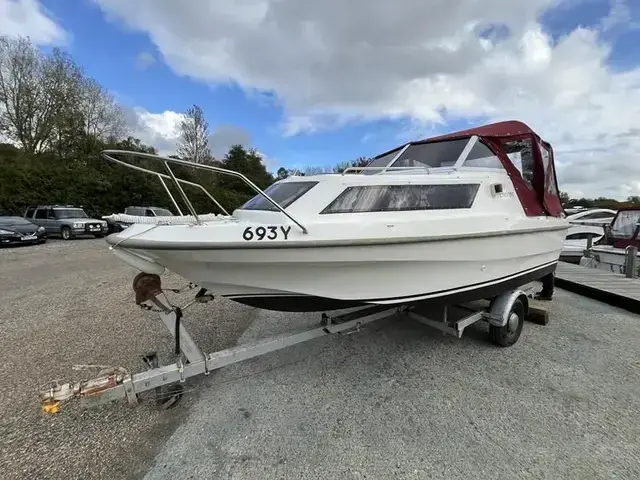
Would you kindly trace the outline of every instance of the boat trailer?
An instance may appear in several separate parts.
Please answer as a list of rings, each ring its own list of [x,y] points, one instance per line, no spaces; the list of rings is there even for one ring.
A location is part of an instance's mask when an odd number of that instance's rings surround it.
[[[353,308],[334,315],[322,314],[319,326],[281,335],[207,354],[200,350],[181,321],[184,311],[192,305],[212,301],[214,297],[201,288],[193,300],[181,307],[172,305],[165,292],[179,293],[198,287],[191,283],[183,289],[162,290],[160,276],[141,272],[134,278],[133,285],[137,305],[144,309],[156,312],[175,340],[176,363],[160,367],[156,352],[142,356],[148,370],[132,374],[122,367],[106,367],[94,379],[62,384],[54,381],[40,387],[39,396],[43,412],[52,414],[60,411],[62,403],[76,399],[86,408],[124,399],[131,406],[137,405],[143,392],[154,390],[157,404],[163,408],[171,408],[183,397],[185,379],[203,374],[207,375],[223,367],[330,334],[349,334],[359,331],[360,327],[377,320],[401,314],[426,325],[460,338],[467,327],[481,320],[488,322],[490,342],[502,347],[512,346],[518,339],[525,319],[544,325],[549,322],[546,310],[529,306],[529,299],[536,297],[550,301],[553,291],[553,283],[541,289],[538,281],[507,291],[492,299],[488,307],[474,308],[463,305],[443,306],[439,320],[424,316],[416,306],[380,305]],[[451,308],[464,309],[465,315],[457,319],[450,319]]]

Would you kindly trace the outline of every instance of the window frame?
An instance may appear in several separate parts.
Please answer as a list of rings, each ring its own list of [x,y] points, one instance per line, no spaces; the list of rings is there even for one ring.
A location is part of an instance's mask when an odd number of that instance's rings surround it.
[[[378,185],[350,185],[345,188],[328,204],[319,212],[320,215],[341,214],[377,213],[396,212],[417,212],[432,211],[455,210],[467,210],[473,207],[481,185],[478,181],[477,183],[459,183],[437,184],[412,184]],[[434,188],[469,187],[475,189],[467,206],[458,206],[439,208],[429,207],[425,208],[421,207],[417,208],[380,209],[358,210],[332,210],[332,206],[336,204],[341,198],[349,192],[355,189],[398,188],[408,189],[421,188]]]

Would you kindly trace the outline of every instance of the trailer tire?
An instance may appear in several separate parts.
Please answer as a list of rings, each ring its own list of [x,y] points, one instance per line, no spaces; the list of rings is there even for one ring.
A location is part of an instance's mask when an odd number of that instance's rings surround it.
[[[507,323],[503,326],[490,325],[489,332],[489,337],[491,342],[501,347],[509,347],[516,343],[521,334],[524,323],[525,310],[521,299],[517,298],[513,303],[510,311],[507,317]]]

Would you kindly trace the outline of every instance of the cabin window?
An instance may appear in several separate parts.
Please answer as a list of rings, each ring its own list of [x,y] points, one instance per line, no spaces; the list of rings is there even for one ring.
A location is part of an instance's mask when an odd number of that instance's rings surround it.
[[[453,167],[456,161],[469,141],[468,137],[463,139],[442,141],[431,143],[413,144],[408,147],[392,165],[392,167],[423,167],[433,168],[446,167]]]
[[[363,186],[352,186],[347,188],[323,210],[320,214],[337,213],[350,213],[400,211],[452,209],[471,208],[479,188],[479,184],[449,184],[447,185],[395,185],[379,186],[375,185]]]
[[[551,156],[549,150],[540,143],[539,142],[539,146],[541,154],[543,165],[544,174],[546,191],[553,195],[557,195],[556,186],[556,182],[555,177],[552,166],[550,160]]]
[[[505,142],[503,145],[506,153],[514,165],[520,172],[523,178],[530,188],[533,189],[534,164],[532,150],[532,144],[529,139]]]
[[[318,183],[317,181],[310,182],[298,181],[277,182],[269,186],[264,192],[284,209],[293,203]],[[276,207],[263,196],[258,194],[251,199],[239,208],[243,210],[256,210],[279,211]]]
[[[462,166],[466,167],[485,168],[502,169],[504,168],[501,162],[498,158],[485,144],[478,140],[469,153]]]

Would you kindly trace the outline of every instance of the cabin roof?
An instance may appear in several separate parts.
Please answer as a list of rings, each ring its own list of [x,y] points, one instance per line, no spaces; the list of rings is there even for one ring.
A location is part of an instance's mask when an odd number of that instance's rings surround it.
[[[503,138],[531,134],[538,136],[528,125],[520,121],[510,120],[475,127],[468,129],[428,138],[418,142],[428,142],[468,137],[475,135],[482,137],[492,137]]]

